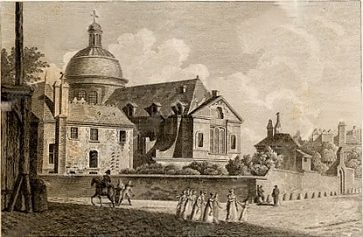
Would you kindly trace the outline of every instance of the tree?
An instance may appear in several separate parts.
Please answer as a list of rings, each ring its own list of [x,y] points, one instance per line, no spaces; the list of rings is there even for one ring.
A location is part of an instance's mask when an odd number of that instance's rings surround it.
[[[321,174],[326,174],[324,173],[328,170],[328,166],[324,163],[322,162],[322,158],[320,154],[321,153],[315,152],[312,157],[312,170],[316,171]]]
[[[277,155],[277,153],[273,151],[269,146],[265,152],[258,152],[253,155],[250,167],[251,171],[251,174],[261,176],[265,175],[269,169],[274,168],[279,168],[282,166],[283,160],[283,156],[281,155]]]
[[[49,66],[47,62],[41,60],[45,55],[39,51],[37,47],[24,47],[23,59],[24,73],[24,78],[25,82],[33,82],[37,81],[41,79],[39,74],[43,72],[43,69]],[[2,49],[1,54],[1,79],[2,83],[14,84],[15,80],[15,49],[13,46],[9,55],[6,49]]]
[[[345,165],[350,168],[353,168],[355,171],[355,176],[359,178],[361,177],[362,173],[362,153],[360,148],[353,148],[352,150],[348,151],[347,157],[345,161]]]
[[[251,175],[249,166],[252,160],[252,159],[250,155],[244,155],[242,159],[238,156],[233,159],[230,159],[228,163],[227,163],[225,167],[227,170],[229,175]]]

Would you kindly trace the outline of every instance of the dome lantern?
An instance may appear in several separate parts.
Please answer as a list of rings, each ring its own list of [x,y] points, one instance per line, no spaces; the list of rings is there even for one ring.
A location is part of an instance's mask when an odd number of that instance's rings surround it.
[[[96,10],[93,10],[93,13],[90,15],[93,17],[93,21],[91,25],[90,25],[88,29],[89,35],[89,47],[102,47],[102,34],[103,32],[101,26],[96,22],[96,18],[98,18],[98,15],[96,14]]]

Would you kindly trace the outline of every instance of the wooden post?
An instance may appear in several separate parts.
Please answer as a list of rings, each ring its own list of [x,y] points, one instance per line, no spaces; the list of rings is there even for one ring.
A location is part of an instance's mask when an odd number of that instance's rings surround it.
[[[22,120],[20,138],[20,149],[19,172],[9,204],[8,211],[13,211],[16,202],[19,197],[20,192],[24,196],[25,204],[25,208],[27,212],[32,212],[31,190],[29,174],[29,163],[30,161],[29,156],[30,148],[29,150],[30,134],[30,112],[31,94],[29,90],[26,86],[24,82],[23,53],[23,2],[16,2],[15,11],[16,18],[15,31],[15,85],[20,87],[25,91],[18,99],[20,103]]]
[[[15,85],[22,85],[23,83],[24,72],[23,65],[23,3],[21,2],[16,2],[15,11],[16,22],[15,29]]]

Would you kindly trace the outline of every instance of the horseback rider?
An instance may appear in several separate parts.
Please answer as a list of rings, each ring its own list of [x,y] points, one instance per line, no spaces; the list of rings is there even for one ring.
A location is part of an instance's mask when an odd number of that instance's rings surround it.
[[[111,171],[109,170],[108,169],[105,173],[105,175],[103,175],[103,181],[102,179],[104,187],[105,188],[107,188],[108,193],[111,186],[111,176],[110,178]]]

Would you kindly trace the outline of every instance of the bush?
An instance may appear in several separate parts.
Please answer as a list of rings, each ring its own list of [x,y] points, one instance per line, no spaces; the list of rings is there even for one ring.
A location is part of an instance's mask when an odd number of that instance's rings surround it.
[[[228,163],[227,163],[225,167],[228,172],[229,175],[250,175],[250,171],[249,166],[251,162],[251,156],[249,155],[245,155],[242,160],[239,156],[235,157],[235,159],[230,159]]]
[[[136,168],[136,173],[141,174],[164,174],[164,168],[161,164],[157,163],[153,163],[155,164],[145,164]]]
[[[178,175],[200,175],[200,172],[196,170],[189,168],[184,168],[180,170],[179,170],[174,174]]]
[[[202,175],[224,175],[228,174],[227,170],[223,167],[219,166],[219,165],[208,162],[207,161],[199,162],[194,161],[188,165],[183,167],[183,169],[188,169],[186,168],[192,169],[197,171]]]
[[[136,174],[136,170],[131,168],[132,169],[127,168],[125,169],[123,169],[118,173],[123,174]]]

